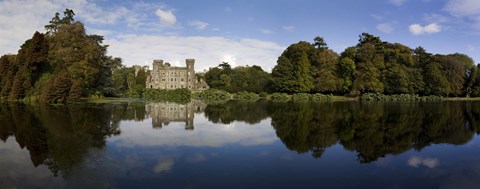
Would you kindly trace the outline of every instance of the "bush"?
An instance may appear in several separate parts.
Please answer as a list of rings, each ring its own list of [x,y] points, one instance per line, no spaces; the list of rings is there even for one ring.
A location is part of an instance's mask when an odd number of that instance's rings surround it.
[[[310,97],[311,102],[318,102],[329,101],[333,100],[333,96],[331,95],[326,95],[319,93],[318,93],[311,95],[311,99]]]
[[[293,94],[292,99],[295,102],[309,102],[310,100],[310,94],[304,93],[295,93],[297,94]]]
[[[235,93],[233,97],[233,99],[237,100],[248,101],[256,101],[260,98],[258,94],[250,92],[238,92],[240,93]]]
[[[144,89],[143,93],[143,97],[145,100],[154,101],[162,101],[169,102],[182,103],[186,103],[190,102],[191,94],[190,90],[186,89],[176,89],[172,90],[162,89]]]
[[[217,102],[223,102],[227,101],[231,99],[231,96],[228,92],[220,90],[214,89],[210,89],[203,91],[199,94],[199,98],[203,100],[208,103]]]
[[[377,94],[373,93],[366,93],[361,96],[361,101],[423,101],[421,102],[430,101],[440,101],[444,99],[440,96],[420,96],[416,94],[404,94],[386,95],[378,93]]]
[[[285,102],[290,101],[290,97],[291,99],[290,95],[289,95],[285,93],[273,93],[271,96],[271,100],[275,102]]]
[[[269,95],[268,94],[267,92],[261,92],[259,95],[259,97],[264,98],[265,98]]]

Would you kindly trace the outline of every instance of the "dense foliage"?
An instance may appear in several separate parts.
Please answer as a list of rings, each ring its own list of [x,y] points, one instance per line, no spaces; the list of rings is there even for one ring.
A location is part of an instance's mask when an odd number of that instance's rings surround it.
[[[317,37],[314,43],[301,42],[292,45],[279,57],[277,65],[272,73],[275,84],[275,88],[279,91],[294,93],[305,92],[314,92],[359,95],[364,93],[405,94],[435,95],[446,96],[478,96],[478,73],[472,59],[463,54],[435,55],[429,54],[421,47],[411,49],[401,44],[385,42],[378,37],[364,33],[360,37],[359,42],[356,46],[347,48],[340,56],[328,49],[322,38]],[[308,55],[310,66],[309,75],[306,79],[313,78],[314,84],[309,90],[291,90],[285,87],[289,82],[297,81],[297,84],[291,84],[298,86],[303,81],[289,79],[291,73],[305,72],[305,65],[300,69],[291,56],[292,51]],[[290,61],[292,65],[288,66],[291,70],[284,70],[285,63]]]
[[[78,101],[81,97],[100,96],[112,96],[116,94],[112,77],[112,72],[121,66],[121,59],[111,57],[106,55],[108,46],[102,44],[104,37],[97,35],[88,35],[83,24],[74,20],[74,12],[66,8],[63,19],[59,17],[60,13],[56,13],[48,25],[45,26],[46,34],[35,32],[32,38],[27,40],[21,47],[17,55],[5,55],[0,58],[1,86],[0,98],[3,100],[22,100],[39,101],[45,103],[64,103],[70,101]]]
[[[186,89],[177,89],[173,90],[161,89],[145,89],[143,93],[143,97],[145,100],[156,101],[162,101],[180,103],[182,104],[190,102],[191,94],[190,90]]]
[[[402,44],[383,41],[378,37],[367,33],[362,33],[356,46],[346,48],[342,53],[338,54],[328,48],[327,44],[322,37],[316,37],[312,43],[301,41],[291,45],[280,55],[270,77],[267,73],[259,72],[251,72],[256,67],[238,67],[232,69],[228,63],[224,63],[215,68],[210,69],[205,76],[210,87],[231,92],[247,91],[252,92],[266,91],[270,93],[314,93],[359,96],[366,93],[378,93],[388,95],[396,95],[403,94],[427,96],[480,96],[480,79],[479,66],[475,66],[473,60],[466,55],[457,53],[445,55],[428,53],[423,47],[412,49]],[[253,81],[258,81],[252,86]],[[244,73],[253,73],[249,75]],[[238,77],[242,75],[247,77]]]
[[[413,101],[424,101],[422,102],[431,101],[440,101],[444,99],[440,96],[436,96],[432,95],[428,96],[421,96],[414,94],[401,94],[389,95],[370,93],[366,93],[362,95],[360,99],[363,101]]]
[[[269,91],[269,85],[271,82],[271,76],[260,67],[256,66],[248,67],[250,66],[240,66],[232,69],[228,63],[224,62],[217,67],[210,69],[205,75],[205,79],[208,85],[212,88],[224,90],[232,93],[245,91],[248,92],[260,93],[264,91]]]
[[[204,91],[203,91],[199,94],[198,95],[199,98],[207,102],[208,103],[218,102],[219,103],[225,102],[231,99],[231,95],[227,92],[221,90],[215,89],[209,89]]]
[[[259,100],[260,98],[261,97],[257,94],[252,92],[238,92],[233,95],[233,99],[235,100],[250,101],[254,101],[252,102]]]

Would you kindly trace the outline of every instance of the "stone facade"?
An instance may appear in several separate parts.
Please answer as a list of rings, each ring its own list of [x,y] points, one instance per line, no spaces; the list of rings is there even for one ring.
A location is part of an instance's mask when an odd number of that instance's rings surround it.
[[[147,75],[146,82],[146,87],[153,89],[173,89],[186,88],[192,90],[204,90],[209,88],[205,81],[202,77],[197,78],[194,68],[195,60],[193,59],[186,59],[186,67],[180,67],[172,66],[168,63],[164,63],[163,60],[153,60],[153,70],[150,71],[150,75]]]

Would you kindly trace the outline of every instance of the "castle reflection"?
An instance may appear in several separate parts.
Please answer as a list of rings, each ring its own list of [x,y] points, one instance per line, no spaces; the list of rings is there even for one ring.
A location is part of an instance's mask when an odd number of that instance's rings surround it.
[[[194,130],[194,114],[197,112],[203,112],[207,105],[203,102],[199,101],[192,101],[186,104],[180,104],[164,102],[160,103],[150,103],[145,106],[147,114],[152,118],[152,128],[163,128],[161,127],[166,126],[171,122],[185,122],[185,130]]]

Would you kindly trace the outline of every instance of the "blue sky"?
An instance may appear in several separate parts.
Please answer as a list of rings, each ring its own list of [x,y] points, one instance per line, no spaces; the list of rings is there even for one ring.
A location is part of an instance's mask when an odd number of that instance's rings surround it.
[[[225,1],[215,0],[192,1],[182,0],[148,1],[78,0],[2,0],[0,4],[0,54],[16,53],[20,45],[36,31],[44,31],[43,27],[56,12],[61,12],[66,8],[74,9],[77,19],[86,25],[88,33],[105,35],[105,44],[110,45],[108,54],[123,58],[125,65],[150,65],[153,59],[162,59],[175,65],[183,65],[186,58],[196,58],[196,71],[201,71],[225,61],[235,66],[242,65],[259,65],[269,71],[275,66],[277,58],[288,45],[302,40],[311,42],[315,36],[323,36],[329,47],[338,53],[342,52],[346,47],[353,46],[357,43],[359,34],[366,32],[380,37],[385,41],[402,43],[413,48],[422,46],[432,53],[446,54],[459,52],[471,56],[475,62],[480,62],[480,0],[371,0],[367,1],[353,0],[234,0]]]

